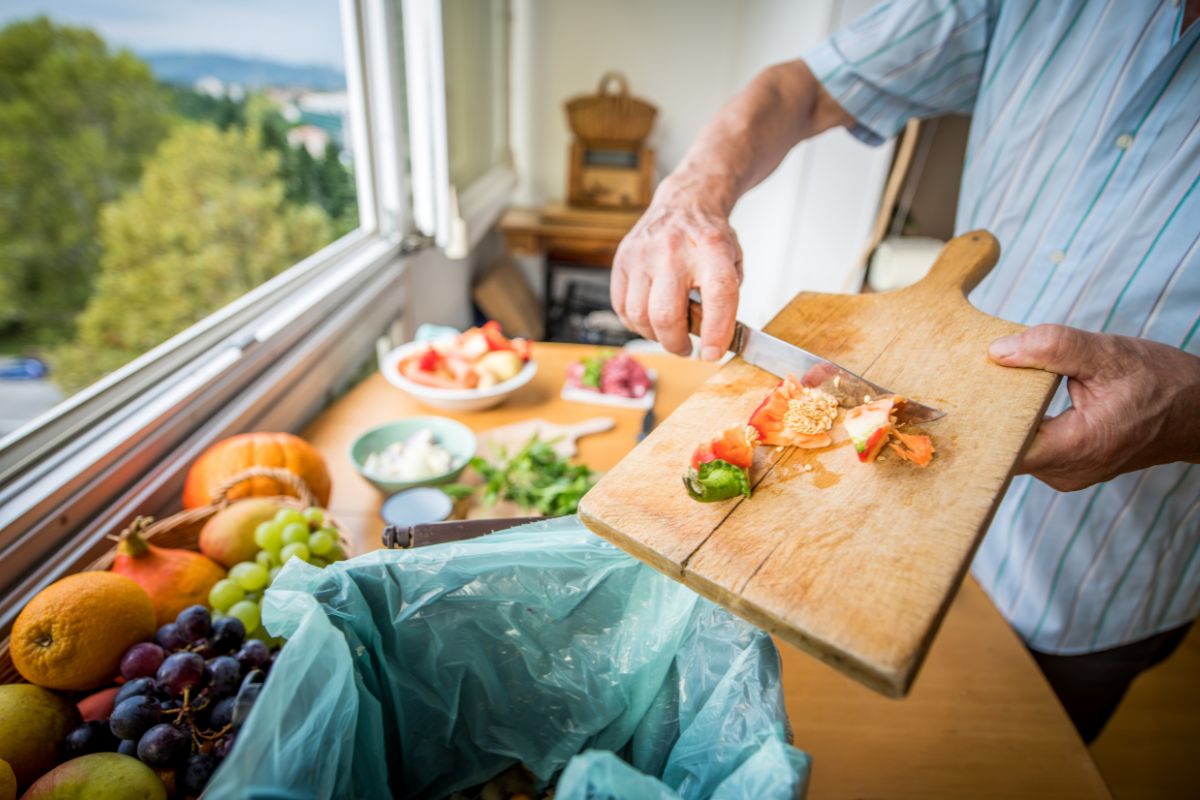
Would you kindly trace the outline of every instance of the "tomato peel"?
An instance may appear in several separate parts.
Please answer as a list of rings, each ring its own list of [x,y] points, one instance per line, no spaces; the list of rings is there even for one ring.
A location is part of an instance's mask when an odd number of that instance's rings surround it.
[[[838,404],[835,398],[822,390],[804,387],[790,374],[776,386],[763,400],[750,416],[749,423],[759,434],[761,444],[772,446],[792,446],[810,449],[825,447],[833,443],[829,432],[837,413]]]
[[[912,463],[919,467],[926,467],[931,463],[935,450],[931,439],[928,435],[914,434],[908,434],[893,429],[892,434],[896,441],[890,442],[889,446],[899,457]]]

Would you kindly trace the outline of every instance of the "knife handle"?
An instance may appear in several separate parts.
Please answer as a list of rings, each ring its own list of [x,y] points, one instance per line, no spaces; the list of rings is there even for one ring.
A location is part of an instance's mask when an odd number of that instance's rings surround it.
[[[703,317],[703,310],[701,302],[701,297],[698,290],[692,289],[688,296],[688,332],[696,336],[700,337]],[[744,325],[740,322],[735,321],[734,328],[731,339],[726,349],[736,354],[741,354],[745,330]]]
[[[689,292],[688,299],[688,329],[689,333],[699,336],[701,332],[701,328],[703,316],[703,312],[700,295],[697,289],[693,289]]]

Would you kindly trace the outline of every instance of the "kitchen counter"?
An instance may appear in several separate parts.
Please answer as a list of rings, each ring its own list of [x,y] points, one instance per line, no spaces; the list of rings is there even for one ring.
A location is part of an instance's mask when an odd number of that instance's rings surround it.
[[[809,798],[1006,798],[1017,797],[1104,798],[1110,796],[1091,758],[1029,654],[973,579],[968,578],[949,612],[909,697],[895,701],[876,694],[781,642],[785,694],[796,745],[812,755],[814,762]],[[326,456],[335,482],[329,509],[352,533],[351,547],[357,554],[381,546],[378,512],[382,497],[356,474],[347,454],[350,444],[364,429],[408,415],[442,413],[421,407],[375,373],[326,410],[302,434]],[[609,469],[633,447],[644,416],[641,411],[564,402],[558,395],[566,365],[596,349],[585,345],[537,344],[534,352],[540,368],[535,378],[497,409],[465,414],[444,413],[480,431],[537,416],[556,423],[578,422],[596,416],[611,416],[618,421],[614,430],[580,439],[578,458],[599,471]],[[655,413],[662,419],[714,371],[713,365],[662,355],[638,356],[660,375]]]

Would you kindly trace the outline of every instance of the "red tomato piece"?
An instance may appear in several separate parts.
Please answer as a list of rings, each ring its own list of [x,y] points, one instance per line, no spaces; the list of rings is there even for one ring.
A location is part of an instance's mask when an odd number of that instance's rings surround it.
[[[758,432],[752,426],[738,426],[727,429],[720,435],[709,442],[701,445],[693,452],[691,463],[692,469],[699,469],[701,464],[719,459],[737,467],[748,469],[752,464],[754,447],[758,439]]]
[[[788,376],[764,399],[751,415],[749,423],[759,434],[759,443],[770,446],[794,446],[804,448],[819,448],[829,446],[833,441],[827,430],[832,424],[832,418],[825,424],[824,415],[829,409],[836,413],[836,401],[824,392],[803,387],[794,377]]]

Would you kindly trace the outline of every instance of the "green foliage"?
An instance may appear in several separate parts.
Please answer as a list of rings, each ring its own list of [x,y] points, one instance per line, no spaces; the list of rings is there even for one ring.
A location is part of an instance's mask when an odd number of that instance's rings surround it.
[[[96,34],[84,29],[60,26],[42,18],[9,25],[0,32],[0,328],[12,336],[42,341],[65,329],[91,293],[99,257],[96,226],[99,208],[136,182],[144,157],[154,150],[170,126],[169,100],[144,63],[126,51],[112,52]]]
[[[521,450],[509,459],[503,452],[499,461],[493,464],[478,456],[471,459],[470,466],[484,478],[484,503],[489,506],[501,498],[513,501],[526,510],[535,510],[550,517],[576,513],[579,501],[595,482],[596,475],[586,465],[573,465],[558,456],[549,442],[542,441],[535,434]],[[464,497],[462,484],[451,484],[450,492]]]
[[[171,94],[173,107],[180,115],[189,120],[210,123],[222,130],[226,130],[232,126],[245,127],[247,123],[245,104],[228,97],[216,97],[195,91],[188,87],[176,85],[167,85]]]
[[[352,172],[341,160],[339,148],[331,140],[320,159],[316,159],[303,147],[293,148],[288,144],[287,135],[291,125],[265,95],[253,93],[244,101],[235,101],[229,98],[216,98],[176,85],[172,90],[176,109],[188,119],[211,123],[224,130],[232,126],[258,131],[260,144],[264,149],[278,154],[279,175],[285,184],[287,202],[297,205],[315,204],[321,206],[332,219],[335,237],[353,230],[358,224],[356,188]]]
[[[331,234],[328,216],[317,206],[287,204],[275,153],[263,152],[257,135],[232,127],[223,133],[210,125],[179,124],[150,160],[136,189],[105,208],[100,221],[101,267],[95,293],[78,319],[77,341],[59,351],[54,361],[60,382],[70,389],[80,388],[150,349],[328,243]]]

